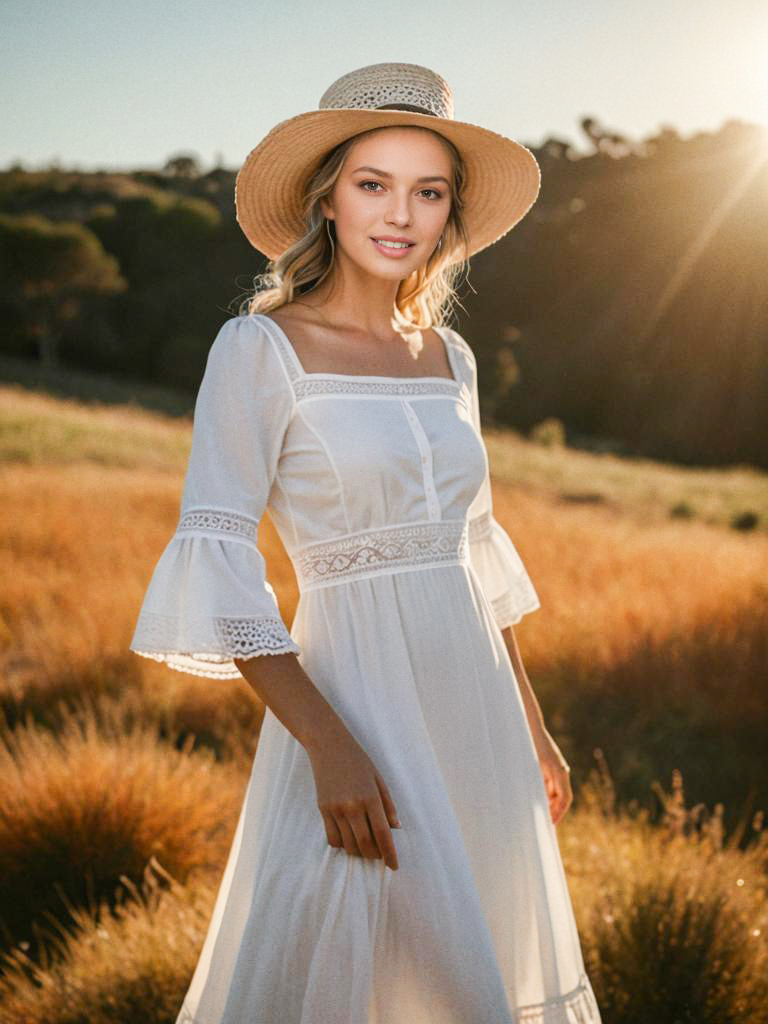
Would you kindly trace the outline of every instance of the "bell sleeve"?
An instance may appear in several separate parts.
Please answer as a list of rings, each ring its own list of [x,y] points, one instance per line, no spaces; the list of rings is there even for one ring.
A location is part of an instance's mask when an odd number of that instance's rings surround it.
[[[492,608],[497,625],[502,629],[519,622],[523,616],[539,608],[540,601],[531,579],[515,546],[508,534],[494,516],[491,484],[489,470],[487,465],[484,480],[468,511],[469,545],[470,562],[481,583],[484,592]],[[479,405],[477,362],[474,353],[466,341],[461,339],[470,367],[472,420],[478,435],[482,438]]]
[[[129,648],[136,653],[192,675],[223,679],[242,678],[233,658],[247,659],[266,654],[302,653],[281,617],[274,592],[265,575],[265,561],[257,545],[258,528],[277,470],[284,435],[295,410],[295,397],[280,357],[267,333],[253,319],[241,315],[224,322],[210,348],[194,408],[192,442],[183,487],[178,525],[152,572]]]

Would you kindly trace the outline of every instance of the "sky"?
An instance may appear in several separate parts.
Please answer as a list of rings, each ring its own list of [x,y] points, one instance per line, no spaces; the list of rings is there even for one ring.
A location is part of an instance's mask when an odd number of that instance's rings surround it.
[[[30,170],[50,165],[83,170],[159,169],[172,155],[192,154],[205,171],[216,164],[235,169],[276,122],[317,106],[322,93],[340,75],[367,64],[394,60],[425,65],[442,74],[454,91],[456,119],[478,123],[533,147],[554,136],[585,152],[590,148],[578,122],[590,115],[606,129],[640,141],[668,125],[684,137],[715,130],[732,118],[768,126],[768,0],[569,0],[440,0],[357,0],[276,0],[272,2],[143,0],[2,0],[0,7],[0,168],[19,161]]]

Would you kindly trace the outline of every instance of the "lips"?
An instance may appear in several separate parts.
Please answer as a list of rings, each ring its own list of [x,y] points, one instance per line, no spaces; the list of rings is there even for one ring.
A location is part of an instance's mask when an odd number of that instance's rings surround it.
[[[400,239],[384,238],[372,236],[371,239],[380,251],[388,254],[398,255],[409,251],[416,244],[407,239]]]

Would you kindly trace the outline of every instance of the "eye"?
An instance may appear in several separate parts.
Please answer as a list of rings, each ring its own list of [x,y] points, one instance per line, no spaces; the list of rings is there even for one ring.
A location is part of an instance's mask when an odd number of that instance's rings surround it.
[[[366,191],[370,191],[374,196],[379,194],[372,188],[367,188],[366,185],[380,185],[380,181],[360,181],[359,186]],[[442,199],[442,193],[435,188],[421,188],[422,193],[428,193],[429,190],[434,194],[435,198],[429,202],[435,203],[437,200]]]

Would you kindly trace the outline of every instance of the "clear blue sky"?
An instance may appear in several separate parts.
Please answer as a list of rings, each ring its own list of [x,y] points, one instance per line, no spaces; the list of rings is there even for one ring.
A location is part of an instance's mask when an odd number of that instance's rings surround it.
[[[730,117],[768,125],[768,0],[506,0],[419,0],[281,0],[249,2],[117,0],[3,0],[0,16],[2,127],[0,134],[0,167],[18,159],[30,169],[56,160],[64,167],[85,169],[159,167],[176,152],[192,152],[206,169],[218,160],[235,169],[275,122],[316,106],[321,94],[336,77],[364,64],[394,60],[425,64],[442,74],[454,89],[457,119],[477,122],[534,146],[553,134],[586,149],[578,123],[585,114],[595,117],[608,129],[640,139],[669,124],[686,137],[700,131],[714,131]]]

